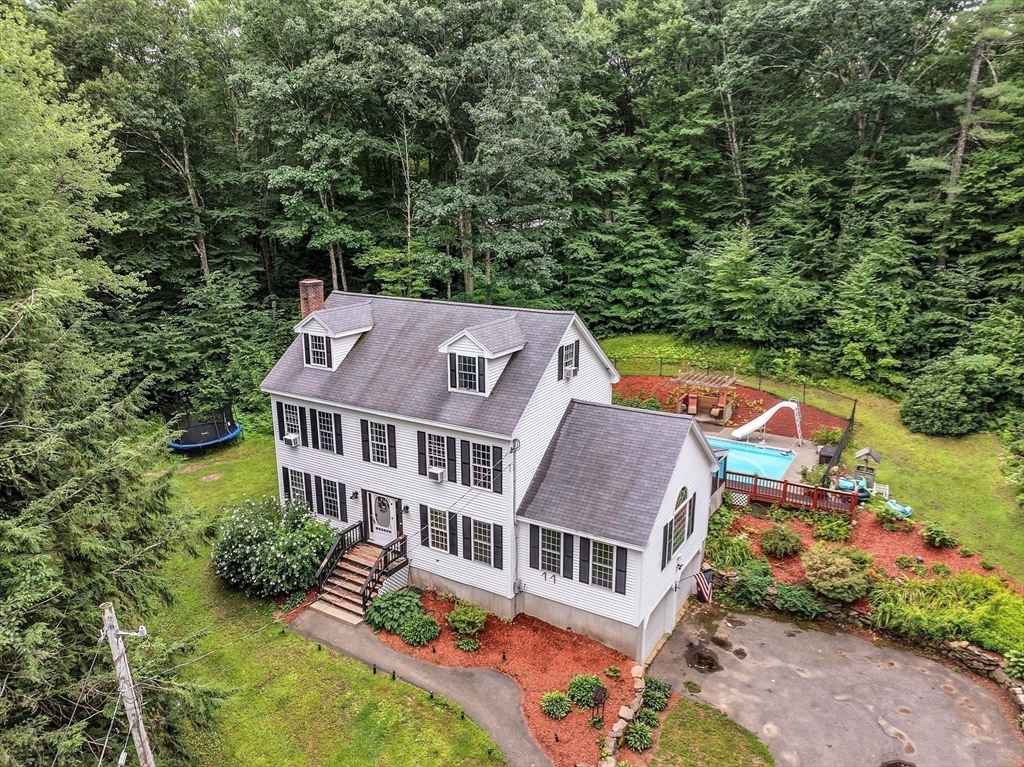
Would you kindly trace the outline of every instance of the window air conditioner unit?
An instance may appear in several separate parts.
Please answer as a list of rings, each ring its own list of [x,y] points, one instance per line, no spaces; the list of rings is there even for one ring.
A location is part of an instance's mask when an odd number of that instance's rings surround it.
[[[300,445],[300,436],[296,434],[286,434],[284,438],[284,442],[287,446],[294,447]]]
[[[445,478],[445,469],[441,467],[430,467],[427,473],[429,478],[437,482],[443,482]]]
[[[565,366],[563,369],[563,378],[567,380],[575,376],[577,370],[572,366]]]

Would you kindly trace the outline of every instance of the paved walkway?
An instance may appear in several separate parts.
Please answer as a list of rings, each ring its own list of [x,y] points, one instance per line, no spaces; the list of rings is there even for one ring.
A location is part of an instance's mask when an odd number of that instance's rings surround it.
[[[522,715],[520,690],[510,679],[495,670],[449,668],[426,663],[397,652],[381,643],[365,624],[353,626],[315,610],[306,610],[291,623],[292,630],[303,636],[371,666],[376,664],[380,673],[390,673],[393,669],[401,679],[425,690],[432,691],[459,705],[472,720],[486,731],[509,760],[510,767],[551,767],[551,763],[543,753],[531,734]]]
[[[696,698],[708,702],[757,735],[770,749],[779,767],[877,767],[891,762],[918,767],[1011,767],[1024,761],[1024,748],[1012,731],[997,696],[966,673],[957,673],[940,664],[902,650],[878,646],[846,633],[830,634],[756,616],[725,611],[715,606],[699,605],[686,614],[653,663],[650,672],[669,681],[680,691],[684,680],[695,680],[703,690]]]

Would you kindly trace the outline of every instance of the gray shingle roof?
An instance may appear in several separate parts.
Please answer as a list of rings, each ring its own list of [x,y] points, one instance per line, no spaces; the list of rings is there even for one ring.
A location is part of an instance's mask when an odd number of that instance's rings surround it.
[[[314,313],[317,318],[335,334],[340,334],[368,327],[373,324],[373,315],[371,303],[365,302],[355,305],[328,308],[326,307]]]
[[[333,292],[325,303],[325,311],[367,304],[372,308],[373,329],[363,335],[335,371],[304,367],[301,339],[297,338],[263,381],[263,389],[427,421],[449,424],[504,435],[511,435],[549,362],[553,359],[561,339],[575,315],[567,311],[547,311]],[[489,397],[448,391],[448,361],[437,347],[461,331],[500,319],[514,319],[527,341],[525,347],[514,354]]]
[[[689,416],[572,400],[519,509],[518,516],[531,521],[640,547],[647,544],[679,455],[693,423]]]
[[[501,318],[468,328],[467,331],[492,354],[499,355],[503,352],[523,346],[527,340],[515,317],[511,316]]]

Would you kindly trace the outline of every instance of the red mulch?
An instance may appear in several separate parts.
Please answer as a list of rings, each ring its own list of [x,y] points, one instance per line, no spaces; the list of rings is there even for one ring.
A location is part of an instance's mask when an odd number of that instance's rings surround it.
[[[521,690],[523,715],[533,735],[547,756],[559,767],[572,767],[579,763],[597,763],[599,756],[598,742],[610,732],[620,706],[629,704],[634,696],[630,671],[634,663],[630,658],[591,639],[553,626],[530,616],[520,614],[509,623],[489,615],[479,638],[482,647],[474,652],[464,652],[455,647],[454,636],[442,617],[455,606],[454,602],[440,599],[434,592],[423,592],[422,599],[427,613],[439,620],[442,627],[440,637],[423,647],[410,647],[399,637],[381,630],[379,639],[391,648],[426,662],[453,667],[494,669],[511,678]],[[564,691],[571,677],[583,673],[596,674],[610,693],[605,708],[604,727],[600,732],[588,724],[589,710],[581,711],[574,705],[571,713],[563,720],[554,720],[543,714],[540,708],[541,694],[554,690]],[[643,755],[624,750],[621,757],[637,767],[645,767],[657,748],[652,748]],[[608,678],[603,670],[616,665],[622,676]]]
[[[976,553],[969,557],[961,557],[958,549],[945,548],[937,549],[926,544],[920,534],[920,526],[916,525],[908,532],[892,532],[884,530],[875,515],[865,511],[857,511],[854,517],[856,521],[850,541],[843,545],[856,547],[875,555],[874,566],[881,566],[889,576],[903,575],[914,577],[911,569],[901,570],[895,566],[895,558],[900,555],[923,558],[925,567],[929,568],[935,563],[945,563],[953,573],[967,571],[982,575],[998,575],[1018,590],[1022,588],[1009,578],[1001,569],[986,570],[979,565],[983,558]],[[797,583],[804,580],[804,573],[798,554],[781,560],[770,557],[775,579],[787,583]],[[750,527],[759,533],[773,524],[771,520],[760,519],[749,515],[742,515],[733,528],[734,534]],[[784,521],[785,526],[800,535],[808,547],[816,542],[813,538],[813,528],[798,519]],[[757,557],[763,555],[756,534],[750,534],[750,541]],[[866,603],[855,607],[866,607]]]
[[[624,376],[613,388],[613,392],[624,399],[634,397],[644,399],[653,396],[661,403],[663,411],[676,412],[679,398],[678,388],[669,377],[653,376]],[[740,386],[736,386],[736,400],[729,426],[741,426],[783,400],[765,392]],[[807,438],[823,426],[845,429],[847,420],[806,405],[801,405],[803,435]],[[797,438],[794,418],[784,413],[777,418],[773,418],[768,429],[769,433],[785,437]]]

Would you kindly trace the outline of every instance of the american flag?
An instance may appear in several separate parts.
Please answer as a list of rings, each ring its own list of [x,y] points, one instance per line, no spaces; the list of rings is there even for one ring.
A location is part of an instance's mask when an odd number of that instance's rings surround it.
[[[695,576],[695,581],[702,601],[708,603],[712,603],[712,586],[709,574],[712,571],[698,571]]]

